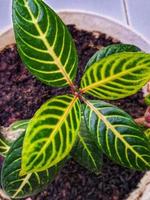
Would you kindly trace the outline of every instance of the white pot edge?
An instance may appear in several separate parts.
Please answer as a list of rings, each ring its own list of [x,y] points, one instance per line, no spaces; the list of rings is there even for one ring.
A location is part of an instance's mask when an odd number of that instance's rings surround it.
[[[146,173],[140,181],[137,187],[137,189],[136,189],[132,192],[131,192],[129,196],[126,200],[149,200],[150,198],[150,171],[146,172]]]
[[[120,40],[121,42],[126,43],[134,44],[141,48],[142,50],[146,52],[150,52],[150,41],[146,40],[141,34],[134,30],[130,27],[126,25],[123,25],[116,20],[116,21],[110,18],[103,15],[99,15],[92,12],[81,11],[77,10],[59,10],[58,13],[63,20],[66,24],[76,24],[79,29],[82,29],[90,31],[100,31]],[[0,43],[0,49],[8,44],[10,44],[8,40],[15,42],[15,39],[14,41],[12,37],[10,40],[10,36],[9,32],[10,32],[12,27],[10,26],[9,26],[0,32],[0,38],[5,35],[6,40]]]
[[[121,24],[107,17],[99,15],[94,13],[81,11],[69,10],[61,10],[58,12],[63,21],[67,24],[76,24],[77,28],[86,30],[91,31],[99,31],[108,34],[108,35],[120,40],[121,42],[126,43],[134,44],[141,48],[143,50],[147,52],[150,52],[150,42],[149,42],[143,37],[138,33],[129,27]],[[141,180],[138,185],[138,188],[134,190],[126,200],[149,200],[150,198],[150,171],[148,171]],[[10,26],[6,28],[1,32],[0,33],[0,51],[10,44],[15,43],[14,34],[11,26]],[[91,19],[92,16],[92,21]]]
[[[136,31],[133,27],[123,24],[120,22],[110,17],[96,13],[92,12],[87,12],[83,10],[74,10],[69,9],[67,10],[58,10],[58,12],[61,18],[63,18],[63,21],[67,24],[74,22],[76,22],[76,23],[80,29],[83,29],[89,31],[100,31],[105,33],[115,38],[119,38],[121,42],[133,44],[137,45],[139,47],[146,52],[150,52],[150,41],[149,41],[140,33]],[[71,15],[73,16],[70,18],[67,17]],[[93,25],[95,22],[95,26],[93,29]],[[92,24],[91,21],[89,18],[91,19],[92,16]],[[101,23],[101,24],[99,23],[100,21]],[[81,19],[82,17],[82,21]]]

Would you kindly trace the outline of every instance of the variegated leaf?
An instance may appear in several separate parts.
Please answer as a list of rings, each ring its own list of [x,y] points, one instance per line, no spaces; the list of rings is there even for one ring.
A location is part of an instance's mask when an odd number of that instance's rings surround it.
[[[14,142],[26,129],[29,122],[29,120],[21,120],[17,121],[13,123],[8,127],[3,127],[2,129],[2,133],[3,135],[9,143],[10,144]]]
[[[41,171],[46,169],[55,165],[65,158],[68,155],[72,148],[76,139],[78,131],[79,131],[81,114],[80,108],[80,104],[77,96],[69,95],[61,95],[63,96],[58,96],[51,99],[44,104],[36,113],[29,123],[26,133],[23,146],[22,161],[22,168],[21,175],[32,172]]]
[[[43,190],[45,186],[46,186],[51,182],[53,181],[57,173],[61,168],[64,164],[64,161],[54,166],[53,167],[41,172],[38,172],[30,173],[24,176],[20,177],[19,175],[21,168],[21,157],[24,134],[22,134],[12,145],[5,159],[2,170],[2,185],[5,192],[13,199],[22,199],[28,196],[34,195],[35,194]]]
[[[81,122],[80,132],[79,130],[77,141],[74,147],[72,154],[73,158],[80,164],[92,172],[99,174],[102,166],[102,151],[98,144],[97,139],[96,137],[93,138],[91,134],[88,130],[85,124],[84,117]]]
[[[80,130],[77,137],[77,141],[73,149],[72,155],[75,160],[84,167],[93,172],[97,174],[101,172],[100,171],[102,163],[102,152],[97,143],[97,140],[94,141],[94,138],[91,137],[91,135],[86,127],[83,116],[82,118],[82,122],[81,123]],[[9,129],[12,133],[13,134],[18,135],[14,137],[16,137],[25,131],[30,120],[21,120],[12,124],[9,128]]]
[[[116,162],[124,166],[138,170],[145,170],[150,169],[150,149],[148,143],[144,134],[139,127],[135,123],[133,119],[126,113],[120,109],[110,104],[106,103],[102,101],[90,101],[83,99],[86,104],[84,110],[84,115],[86,122],[88,128],[92,135],[96,135],[100,146],[106,155]]]
[[[8,127],[0,127],[0,155],[4,157],[6,156],[9,150],[12,143],[26,130],[28,122],[30,121],[28,120],[23,120],[15,122]]]
[[[105,99],[112,100],[118,99],[126,97],[135,93],[145,85],[146,83],[150,78],[150,55],[148,54],[143,53],[139,52],[122,52],[124,53],[119,53],[111,55],[97,62],[88,68],[83,77],[81,81],[81,84],[82,92],[85,93],[92,95],[101,99]]]
[[[30,120],[28,119],[26,120],[20,120],[13,123],[12,123],[8,129],[11,131],[23,130],[22,131],[24,132],[26,129]]]
[[[137,52],[141,50],[137,47],[133,45],[127,44],[113,44],[111,45],[110,45],[98,51],[91,57],[86,66],[86,70],[92,65],[96,62],[101,60],[101,59],[113,54],[124,52]]]
[[[13,22],[16,40],[18,49],[21,57],[24,63],[31,73],[35,75],[39,79],[43,82],[48,85],[55,86],[61,86],[72,85],[76,73],[77,65],[78,61],[75,46],[70,34],[65,26],[61,20],[52,9],[47,6],[42,0],[13,0]]]
[[[0,155],[4,157],[5,157],[8,152],[10,147],[9,148],[9,143],[8,142],[1,133],[0,131]]]
[[[149,143],[149,148],[150,146],[150,128],[148,128],[148,129],[144,131],[144,133]]]

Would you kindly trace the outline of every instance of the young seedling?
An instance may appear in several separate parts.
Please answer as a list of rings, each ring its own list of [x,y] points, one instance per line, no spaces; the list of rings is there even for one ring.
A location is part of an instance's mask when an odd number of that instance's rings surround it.
[[[150,151],[149,144],[144,134],[140,128],[131,117],[124,111],[101,100],[117,100],[134,94],[144,86],[150,80],[150,55],[142,52],[135,46],[122,44],[109,46],[99,51],[89,60],[79,86],[74,84],[78,65],[78,58],[75,46],[72,38],[66,27],[56,13],[41,0],[13,0],[13,20],[15,36],[18,49],[21,59],[30,72],[46,85],[57,87],[70,87],[70,94],[56,96],[44,103],[35,114],[31,120],[25,122],[17,122],[17,124],[12,125],[9,131],[22,133],[16,141],[12,143],[8,152],[5,153],[6,157],[3,166],[1,183],[5,192],[12,198],[23,198],[37,193],[53,180],[57,173],[71,156],[78,162],[93,172],[98,173],[100,172],[102,153],[106,154],[110,159],[123,166],[137,170],[145,170],[150,169]],[[89,95],[96,99],[97,100],[89,100]]]

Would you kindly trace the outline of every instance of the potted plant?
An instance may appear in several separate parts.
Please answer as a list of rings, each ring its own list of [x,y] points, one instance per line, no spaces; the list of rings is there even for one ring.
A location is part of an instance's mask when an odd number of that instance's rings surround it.
[[[6,157],[3,165],[2,174],[2,185],[7,194],[12,198],[22,198],[36,193],[53,180],[58,171],[71,156],[75,158],[79,163],[93,172],[99,173],[100,171],[102,156],[102,151],[113,160],[122,165],[138,170],[142,170],[149,169],[149,144],[146,140],[146,135],[142,133],[141,129],[128,114],[116,107],[108,103],[98,100],[89,100],[89,94],[99,99],[114,100],[128,96],[137,92],[149,80],[150,60],[150,55],[139,51],[140,49],[132,45],[126,45],[120,44],[109,46],[98,52],[90,59],[86,66],[85,72],[82,78],[80,87],[74,83],[77,67],[77,54],[74,44],[66,27],[55,13],[44,2],[38,1],[19,1],[13,0],[13,19],[17,45],[21,57],[29,71],[33,74],[41,81],[50,86],[61,87],[70,86],[65,94],[56,96],[49,100],[39,109],[31,120],[17,122],[6,129],[1,130],[6,134],[10,133],[19,135],[12,145],[1,136],[1,153]],[[112,66],[110,69],[110,62]]]

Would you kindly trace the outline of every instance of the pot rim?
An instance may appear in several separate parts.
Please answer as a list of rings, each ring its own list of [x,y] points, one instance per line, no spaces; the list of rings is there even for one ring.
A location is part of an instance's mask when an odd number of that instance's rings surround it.
[[[113,24],[115,24],[123,28],[124,29],[126,29],[131,32],[135,34],[144,41],[148,44],[150,45],[150,41],[141,33],[135,29],[135,28],[124,23],[125,24],[120,23],[122,22],[112,17],[106,16],[108,15],[99,14],[96,12],[88,11],[80,9],[59,9],[55,11],[57,12],[57,13],[61,15],[62,14],[83,14],[88,15],[92,17],[97,17],[105,20]],[[1,30],[3,31],[0,31],[0,36],[1,36],[7,32],[14,27],[11,25],[7,25],[6,27]]]
[[[147,39],[149,38],[147,38],[141,33],[133,27],[128,25],[124,23],[125,24],[120,23],[122,22],[114,18],[103,14],[99,14],[96,12],[89,11],[78,9],[60,9],[56,11],[58,12],[58,14],[68,13],[69,15],[70,13],[77,14],[86,14],[92,17],[98,17],[108,21],[112,23],[122,27],[124,29],[126,29],[140,37],[140,38],[146,42],[150,45],[150,40]]]
[[[127,25],[123,24],[117,20],[110,17],[93,12],[81,10],[71,9],[62,9],[56,11],[66,24],[77,24],[77,28],[82,29],[89,31],[93,31],[93,28],[95,31],[99,31],[106,34],[111,36],[114,38],[118,38],[121,42],[133,44],[140,47],[140,48],[146,52],[150,52],[150,41],[149,41],[141,34],[134,29],[134,28]],[[0,32],[0,37],[1,37],[5,34],[7,34],[10,30],[13,31],[12,26],[13,25],[10,25],[6,27],[1,31]],[[4,48],[6,42],[8,45],[7,40],[5,41],[7,42],[3,41],[3,46]],[[92,24],[90,18],[92,18],[93,22]],[[67,17],[70,16],[72,17]]]

